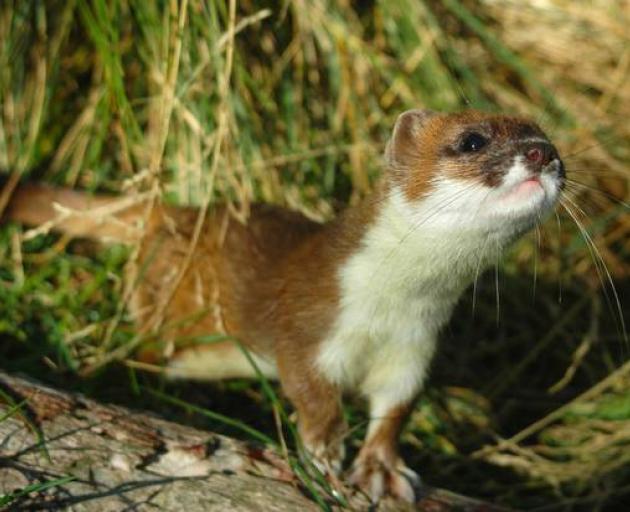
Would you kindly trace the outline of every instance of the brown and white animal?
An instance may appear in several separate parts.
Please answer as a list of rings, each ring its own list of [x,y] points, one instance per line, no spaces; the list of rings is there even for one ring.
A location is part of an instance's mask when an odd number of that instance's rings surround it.
[[[441,328],[447,323],[458,298],[479,272],[496,259],[497,253],[530,229],[553,208],[564,182],[564,168],[555,148],[537,125],[524,119],[469,111],[452,115],[413,109],[399,116],[385,154],[386,168],[379,188],[359,206],[350,208],[330,223],[318,224],[294,212],[270,206],[254,206],[247,226],[235,221],[219,206],[208,215],[189,267],[168,305],[164,306],[163,291],[171,287],[187,251],[197,214],[195,209],[157,205],[147,223],[140,253],[142,272],[131,303],[139,325],[144,326],[162,303],[166,319],[159,334],[161,343],[140,349],[140,358],[163,361],[172,377],[207,380],[256,376],[249,361],[232,341],[191,346],[194,337],[223,332],[238,338],[253,354],[258,366],[269,377],[278,379],[298,414],[299,430],[307,450],[328,470],[339,472],[343,458],[344,423],[340,407],[343,392],[354,392],[368,399],[370,414],[367,436],[351,470],[351,480],[377,500],[386,493],[412,501],[419,477],[403,463],[396,448],[399,430],[425,380]],[[15,191],[6,216],[30,224],[46,223],[58,215],[54,203],[75,211],[109,207],[116,199],[38,185],[22,185]],[[121,209],[114,222],[96,221],[92,215],[66,215],[55,227],[76,236],[103,237],[130,241],[130,225],[141,216],[142,207]]]

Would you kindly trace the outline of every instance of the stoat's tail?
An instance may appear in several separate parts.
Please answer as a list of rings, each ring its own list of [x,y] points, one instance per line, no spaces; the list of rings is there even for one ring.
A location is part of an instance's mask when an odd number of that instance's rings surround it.
[[[11,191],[0,186],[0,198],[6,200],[0,201],[6,205],[1,215],[3,220],[12,220],[39,228],[43,231],[51,230],[66,233],[75,237],[82,237],[117,242],[131,242],[137,239],[140,233],[137,224],[142,217],[146,204],[142,197],[118,197],[110,195],[96,195],[67,188],[59,188],[48,185],[33,183],[20,183]]]

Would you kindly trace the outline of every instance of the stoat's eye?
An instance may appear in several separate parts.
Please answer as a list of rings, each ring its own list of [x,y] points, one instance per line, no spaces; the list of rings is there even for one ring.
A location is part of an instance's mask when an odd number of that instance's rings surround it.
[[[483,147],[487,145],[488,141],[484,136],[475,132],[465,135],[460,144],[460,151],[465,152],[476,152],[483,148]]]

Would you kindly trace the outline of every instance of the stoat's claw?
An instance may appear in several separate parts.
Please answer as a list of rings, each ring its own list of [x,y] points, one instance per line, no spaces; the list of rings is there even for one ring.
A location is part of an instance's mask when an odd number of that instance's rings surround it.
[[[320,445],[306,447],[305,451],[303,455],[306,459],[307,469],[310,465],[310,472],[312,475],[314,469],[322,475],[328,483],[335,497],[340,498],[344,498],[345,491],[347,489],[339,478],[342,468],[343,458],[345,451],[342,443],[333,448]]]
[[[351,483],[364,491],[375,504],[386,495],[412,503],[416,501],[421,485],[421,481],[419,477],[414,471],[407,467],[401,459],[391,464],[374,456],[362,457],[355,464],[350,479]]]
[[[338,476],[341,472],[345,451],[343,443],[338,443],[333,446],[322,444],[310,445],[305,447],[306,455],[311,463],[322,473],[325,475],[331,475]]]

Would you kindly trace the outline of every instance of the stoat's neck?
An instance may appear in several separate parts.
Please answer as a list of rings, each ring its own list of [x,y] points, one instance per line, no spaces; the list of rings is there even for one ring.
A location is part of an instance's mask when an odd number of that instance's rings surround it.
[[[417,208],[408,204],[400,194],[394,189],[388,191],[386,196],[380,198],[376,205],[372,221],[365,230],[355,252],[342,267],[341,273],[356,284],[362,281],[376,292],[380,289],[390,289],[394,284],[404,289],[443,294],[458,294],[491,262],[495,261],[502,245],[495,234],[463,224],[451,226],[440,221],[440,211],[422,211],[421,204]]]

